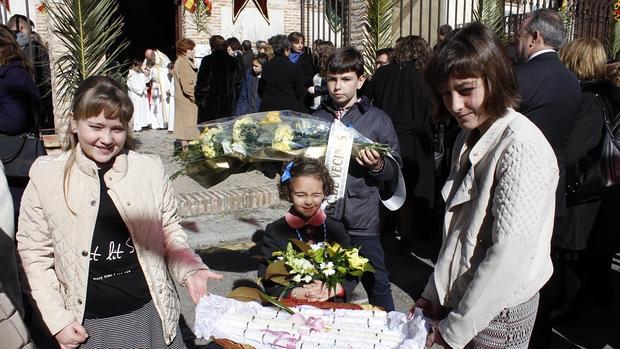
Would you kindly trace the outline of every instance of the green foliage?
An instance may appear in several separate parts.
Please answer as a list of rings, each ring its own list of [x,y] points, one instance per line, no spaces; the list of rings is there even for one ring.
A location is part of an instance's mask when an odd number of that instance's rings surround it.
[[[612,53],[610,57],[610,58],[615,59],[616,55],[620,52],[620,22],[615,22],[614,26],[613,35],[613,44]]]
[[[497,34],[501,41],[505,43],[508,39],[506,34],[505,27],[504,8],[505,4],[505,0],[478,0],[477,6],[472,13],[475,20],[484,24]]]
[[[364,0],[364,4],[365,10],[362,19],[365,39],[363,43],[363,49],[365,68],[367,74],[372,75],[375,70],[375,60],[376,52],[380,49],[392,46],[392,29],[394,9],[398,1],[394,0]]]
[[[61,102],[70,102],[78,85],[86,78],[96,75],[105,75],[115,78],[119,78],[119,72],[124,71],[123,65],[119,65],[117,59],[119,55],[128,45],[128,41],[124,40],[118,45],[117,40],[122,34],[123,19],[118,10],[118,2],[113,0],[60,0],[52,2],[51,0],[42,0],[45,7],[49,12],[55,33],[67,50],[58,58],[53,67],[56,71],[58,94]]]

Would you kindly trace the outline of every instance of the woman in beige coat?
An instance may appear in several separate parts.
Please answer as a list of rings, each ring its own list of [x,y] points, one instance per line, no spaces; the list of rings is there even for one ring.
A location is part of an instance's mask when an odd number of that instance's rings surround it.
[[[193,62],[195,43],[190,39],[185,38],[178,41],[176,45],[177,53],[178,57],[174,64],[175,100],[175,115],[173,137],[180,140],[183,148],[187,147],[188,141],[197,139],[199,135],[197,127],[197,118],[198,110],[195,102],[194,91],[196,83],[196,68]]]
[[[220,279],[221,275],[212,272],[188,245],[187,237],[180,225],[171,185],[158,158],[129,150],[127,128],[133,112],[131,100],[115,81],[104,77],[92,77],[85,80],[77,90],[71,113],[71,150],[59,155],[40,157],[31,168],[30,181],[23,196],[17,233],[18,249],[24,272],[25,290],[29,293],[47,326],[62,348],[184,348],[177,321],[180,313],[179,298],[172,278],[186,287],[195,303],[206,293],[207,279]]]

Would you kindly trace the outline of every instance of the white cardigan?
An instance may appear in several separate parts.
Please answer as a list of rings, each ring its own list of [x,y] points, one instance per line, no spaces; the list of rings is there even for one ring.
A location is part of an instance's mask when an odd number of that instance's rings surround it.
[[[456,142],[450,175],[441,193],[446,203],[442,245],[434,272],[421,296],[452,310],[438,325],[443,337],[452,348],[464,348],[502,309],[523,303],[535,295],[551,276],[553,269],[550,258],[550,243],[554,219],[555,195],[558,179],[558,165],[553,150],[540,130],[522,114],[509,109],[505,115],[494,122],[472,148],[465,144],[471,132],[462,132]]]

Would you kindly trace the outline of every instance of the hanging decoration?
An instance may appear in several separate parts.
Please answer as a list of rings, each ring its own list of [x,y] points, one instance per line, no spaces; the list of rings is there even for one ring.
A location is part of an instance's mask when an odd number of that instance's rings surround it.
[[[246,6],[250,0],[233,0],[233,23],[235,23],[240,13]],[[259,11],[268,24],[270,23],[267,6],[267,0],[252,0],[256,7]]]
[[[45,4],[41,2],[39,2],[36,6],[37,11],[40,13],[45,13],[46,7],[45,9]]]
[[[211,15],[212,5],[212,0],[183,0],[183,5],[186,11],[188,11],[193,14],[195,14],[198,10],[202,10],[207,12],[209,17]]]
[[[0,4],[3,4],[7,11],[10,12],[10,7],[9,0],[0,0]]]
[[[212,11],[212,0],[185,0],[184,5],[185,10],[191,12],[191,22],[193,23],[197,33],[203,32],[208,35],[209,19],[211,15]]]

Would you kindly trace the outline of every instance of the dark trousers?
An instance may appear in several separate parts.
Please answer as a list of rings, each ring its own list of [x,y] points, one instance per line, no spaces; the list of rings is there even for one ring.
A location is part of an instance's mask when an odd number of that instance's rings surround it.
[[[367,272],[362,275],[361,282],[368,295],[370,304],[381,307],[386,311],[392,311],[395,309],[392,297],[389,276],[385,263],[385,257],[379,236],[371,237],[351,236],[351,246],[360,248],[360,255],[368,259],[376,271],[373,273]]]

